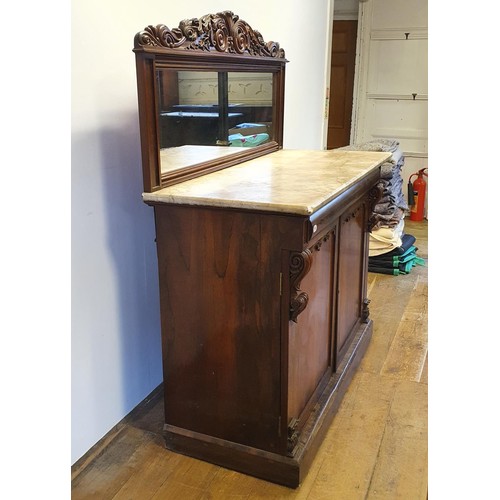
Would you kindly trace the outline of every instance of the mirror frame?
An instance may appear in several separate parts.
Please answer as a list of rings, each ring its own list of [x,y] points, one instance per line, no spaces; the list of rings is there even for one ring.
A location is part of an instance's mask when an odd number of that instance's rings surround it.
[[[187,19],[180,22],[179,27],[171,30],[166,25],[149,26],[135,35],[133,51],[136,57],[137,87],[144,185],[144,192],[151,192],[270,153],[282,148],[283,132],[285,66],[286,62],[284,50],[275,42],[265,42],[261,34],[252,28],[230,10],[214,14],[208,14],[200,18]],[[171,172],[161,174],[158,94],[156,72],[163,69],[182,71],[251,72],[273,73],[273,106],[272,115],[273,131],[269,142],[213,160],[206,161]]]

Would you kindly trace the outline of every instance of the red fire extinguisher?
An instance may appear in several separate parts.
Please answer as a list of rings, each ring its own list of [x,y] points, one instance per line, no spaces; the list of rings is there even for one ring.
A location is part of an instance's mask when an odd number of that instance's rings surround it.
[[[427,183],[424,179],[424,176],[428,177],[427,170],[427,167],[411,175],[408,182],[408,203],[411,207],[410,220],[415,221],[422,221],[424,217],[424,209]],[[412,183],[412,178],[417,175],[417,179]]]

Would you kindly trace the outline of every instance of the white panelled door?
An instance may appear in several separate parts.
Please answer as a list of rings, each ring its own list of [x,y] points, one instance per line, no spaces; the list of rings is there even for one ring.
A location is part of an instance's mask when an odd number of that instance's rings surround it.
[[[398,139],[406,160],[402,170],[403,186],[406,186],[411,174],[428,167],[428,73],[427,69],[428,39],[428,9],[427,0],[367,0],[361,3],[358,24],[358,62],[356,71],[351,136],[351,143],[358,143],[376,139]],[[425,211],[427,217],[428,198],[427,196]]]
[[[361,4],[360,15],[359,52],[352,135],[354,143],[383,138],[395,138],[400,141],[400,145],[406,157],[420,158],[426,163],[428,147],[427,107],[428,97],[427,72],[428,29],[427,0],[369,0]]]

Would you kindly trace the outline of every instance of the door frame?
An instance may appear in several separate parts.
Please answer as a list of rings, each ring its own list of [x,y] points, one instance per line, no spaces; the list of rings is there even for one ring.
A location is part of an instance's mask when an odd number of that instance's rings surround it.
[[[328,41],[329,50],[327,56],[327,78],[324,128],[323,149],[327,148],[328,125],[329,117],[328,109],[329,108],[331,69],[331,59],[333,39],[333,22],[343,20],[356,20],[358,23],[357,28],[356,49],[354,73],[353,99],[352,108],[351,122],[350,143],[353,143],[356,136],[356,132],[358,112],[358,95],[360,88],[360,80],[359,69],[363,67],[361,45],[362,41],[361,36],[365,2],[371,7],[371,3],[364,0],[359,0],[359,6],[357,10],[341,10],[333,11],[331,17],[329,26]],[[366,71],[365,80],[367,73],[367,69]]]

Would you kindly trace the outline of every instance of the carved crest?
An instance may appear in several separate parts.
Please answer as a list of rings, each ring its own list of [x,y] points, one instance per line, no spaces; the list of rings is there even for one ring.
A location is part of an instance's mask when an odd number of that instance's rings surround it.
[[[253,56],[259,56],[281,58],[285,57],[284,50],[280,48],[277,42],[265,42],[261,34],[231,11],[224,11],[216,14],[208,14],[200,18],[187,19],[180,22],[179,27],[171,30],[166,26],[162,24],[155,26],[150,25],[136,35],[134,41],[135,48],[139,48],[144,46],[163,47],[171,49],[179,49],[226,52],[230,53],[243,54],[247,53]]]

